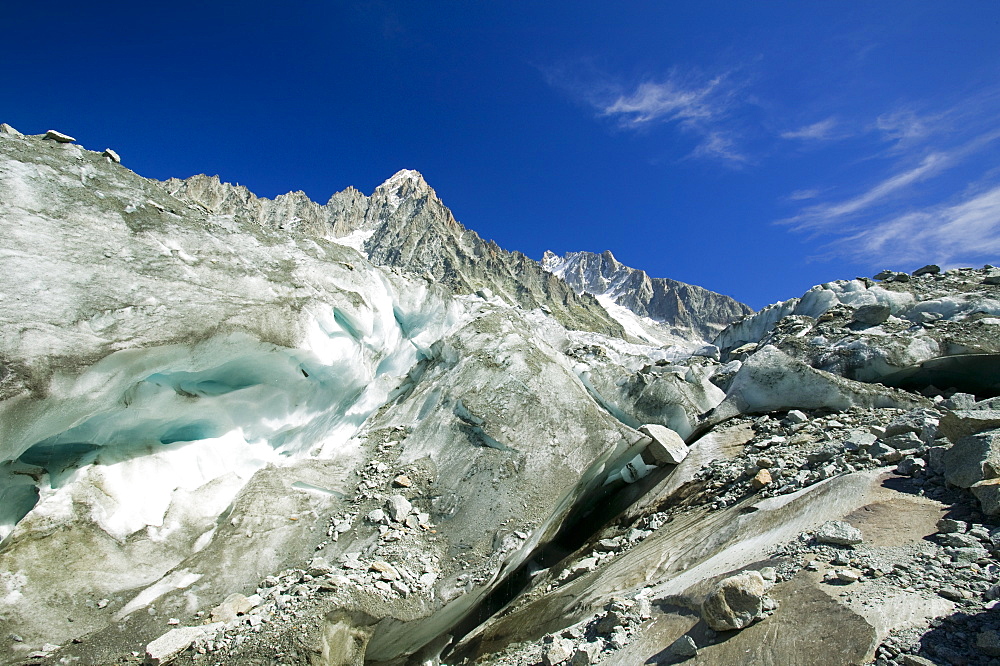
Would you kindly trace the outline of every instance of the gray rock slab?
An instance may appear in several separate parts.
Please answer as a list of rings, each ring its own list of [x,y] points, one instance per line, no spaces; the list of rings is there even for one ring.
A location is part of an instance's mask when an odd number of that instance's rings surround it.
[[[861,531],[845,522],[841,521],[829,521],[821,525],[816,534],[816,539],[821,543],[827,543],[837,545],[853,545],[863,542],[863,536]]]
[[[215,623],[209,625],[190,627],[179,627],[164,634],[147,645],[145,659],[145,664],[152,666],[161,666],[169,663],[190,646],[197,640],[215,632],[221,627],[223,623]]]
[[[946,413],[939,423],[939,433],[955,443],[964,437],[993,429],[1000,428],[1000,410],[992,409],[972,409],[968,410],[954,410]]]
[[[44,139],[51,140],[61,143],[71,143],[76,141],[76,139],[70,136],[55,130],[49,130],[44,134]]]
[[[412,504],[404,497],[400,495],[395,495],[387,498],[386,505],[389,516],[393,521],[400,522],[406,518],[412,510]]]
[[[562,638],[556,638],[546,649],[542,656],[544,666],[555,666],[566,663],[572,657],[575,646],[572,641]]]
[[[863,305],[857,309],[854,314],[854,320],[860,323],[868,325],[877,325],[885,322],[889,317],[891,313],[889,306],[880,304]]]
[[[971,490],[975,497],[979,500],[983,513],[988,516],[996,516],[1000,515],[1000,479],[989,479],[977,483],[972,486]]]
[[[762,615],[762,601],[766,591],[764,579],[758,571],[747,571],[723,579],[716,584],[703,603],[701,615],[710,628],[716,631],[723,631],[741,629],[748,626]]]
[[[668,464],[678,464],[688,456],[688,447],[678,433],[661,425],[653,424],[647,424],[639,428],[640,432],[650,437],[652,441],[646,449],[658,465]]]
[[[1000,477],[1000,430],[992,430],[961,438],[949,449],[944,452],[942,457],[945,479],[949,484],[964,488],[969,488],[980,481]]]
[[[685,634],[672,643],[667,650],[671,655],[682,658],[688,658],[696,656],[698,651],[697,645],[689,635]]]

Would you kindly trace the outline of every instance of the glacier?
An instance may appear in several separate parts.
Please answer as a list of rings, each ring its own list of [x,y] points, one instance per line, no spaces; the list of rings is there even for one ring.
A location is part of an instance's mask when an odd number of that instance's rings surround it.
[[[292,664],[637,663],[670,658],[677,641],[697,650],[704,663],[825,663],[834,648],[847,664],[872,661],[892,631],[920,630],[932,648],[960,649],[934,633],[933,621],[962,623],[988,601],[996,565],[994,478],[958,490],[944,482],[956,433],[995,426],[1000,302],[995,269],[926,270],[831,282],[757,313],[725,296],[623,266],[611,253],[546,254],[540,262],[501,248],[459,223],[417,171],[402,169],[368,195],[349,187],[320,205],[299,191],[268,199],[208,175],[158,182],[138,176],[110,155],[0,127],[0,636],[6,641],[0,662]],[[698,629],[703,599],[722,578],[757,570],[773,596],[740,632],[715,636]],[[829,521],[846,521],[865,535],[861,544],[833,548],[815,535]],[[959,565],[927,569],[928,590],[909,590],[899,571],[952,557]],[[664,462],[648,448],[663,427],[685,455]],[[847,638],[830,638],[829,617]]]

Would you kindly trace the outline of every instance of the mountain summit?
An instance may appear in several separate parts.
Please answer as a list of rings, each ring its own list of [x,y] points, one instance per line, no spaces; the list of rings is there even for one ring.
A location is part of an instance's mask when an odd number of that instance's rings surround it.
[[[730,297],[696,286],[665,278],[651,278],[643,271],[629,267],[617,261],[610,251],[599,254],[584,252],[570,252],[561,257],[549,251],[545,253],[541,262],[544,269],[562,278],[578,293],[587,293],[627,309],[639,317],[654,323],[652,335],[656,335],[657,330],[669,336],[684,339],[701,338],[709,341],[726,326],[741,317],[753,313],[752,309]]]

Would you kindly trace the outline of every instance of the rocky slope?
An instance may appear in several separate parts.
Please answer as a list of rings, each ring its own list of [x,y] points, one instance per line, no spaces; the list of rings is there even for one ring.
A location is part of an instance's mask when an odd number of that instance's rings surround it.
[[[834,282],[735,322],[694,355],[634,341],[594,302],[578,298],[559,278],[499,250],[486,258],[486,244],[453,221],[421,178],[403,171],[369,197],[348,189],[323,207],[296,193],[270,201],[205,177],[159,183],[134,175],[111,153],[88,152],[61,135],[22,136],[0,125],[0,642],[0,663],[367,664],[959,664],[992,663],[1000,656],[1000,584],[1000,395],[994,373],[1000,339],[1000,278],[992,268],[879,274],[878,279]],[[419,244],[393,235],[432,233]]]
[[[311,201],[300,191],[270,200],[256,197],[245,188],[220,182],[217,178],[197,176],[184,180],[171,179],[163,183],[167,193],[194,203],[211,213],[231,216],[240,222],[280,230],[300,229],[311,235],[330,236],[355,247],[377,265],[397,267],[464,294],[484,291],[526,309],[542,308],[569,328],[621,335],[623,330],[592,297],[575,293],[567,284],[541,269],[538,263],[517,252],[507,252],[459,224],[418,172],[404,169],[378,187],[370,197],[353,188],[334,194],[324,207]]]
[[[661,337],[678,337],[689,340],[699,338],[709,341],[731,322],[753,312],[751,308],[727,296],[696,286],[665,278],[651,278],[643,271],[628,267],[617,261],[609,250],[599,254],[584,252],[570,252],[561,257],[546,251],[541,264],[548,271],[562,278],[578,293],[585,293],[605,298],[637,315],[649,329],[647,335]],[[650,327],[648,320],[655,323]]]

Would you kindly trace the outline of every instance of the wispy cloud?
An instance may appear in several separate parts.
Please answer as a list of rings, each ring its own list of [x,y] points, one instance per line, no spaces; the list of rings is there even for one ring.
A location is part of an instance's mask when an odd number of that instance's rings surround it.
[[[690,155],[694,157],[718,158],[733,164],[750,162],[749,158],[738,150],[733,139],[722,131],[710,131]]]
[[[788,195],[788,199],[792,201],[800,201],[813,199],[820,195],[821,191],[818,189],[807,189],[803,190],[797,190]]]
[[[795,130],[784,131],[780,135],[781,138],[792,140],[813,141],[824,141],[833,139],[838,137],[835,131],[839,123],[835,118],[831,117]]]
[[[655,122],[700,120],[707,121],[717,117],[720,111],[712,97],[713,93],[718,90],[722,78],[718,77],[701,86],[685,87],[672,79],[657,83],[647,82],[641,84],[631,93],[619,95],[615,100],[601,109],[602,115],[615,117],[623,126],[635,128]]]
[[[926,138],[934,131],[934,126],[941,120],[940,116],[921,116],[911,109],[901,109],[878,116],[874,124],[874,128],[881,133],[884,140],[893,141],[901,144],[910,143]]]
[[[618,91],[615,95],[595,102],[599,115],[614,119],[620,127],[631,130],[639,130],[658,124],[673,124],[688,135],[696,137],[698,143],[687,157],[716,159],[732,165],[739,165],[748,162],[748,157],[737,147],[737,138],[729,122],[735,95],[735,87],[729,80],[729,75],[720,75],[710,79],[699,79],[691,75],[682,76],[675,72],[663,80],[644,82],[627,91]]]
[[[851,228],[848,225],[867,214],[877,213],[879,206],[905,194],[911,194],[913,185],[940,175],[994,144],[1000,137],[1000,130],[991,127],[957,145],[947,145],[942,141],[940,149],[929,152],[919,153],[910,150],[911,154],[898,159],[896,169],[854,196],[841,200],[809,205],[791,217],[777,221],[796,230],[825,231],[835,232]],[[793,194],[789,198],[793,200],[804,200],[810,197],[797,196]]]
[[[550,67],[541,69],[550,85],[564,89],[594,110],[599,118],[609,119],[619,128],[629,131],[643,131],[660,126],[673,126],[678,132],[695,141],[695,146],[688,151],[687,158],[707,158],[737,166],[749,160],[739,147],[739,137],[732,119],[733,107],[739,104],[737,93],[739,88],[730,72],[709,77],[676,69],[665,76],[631,85],[626,85],[585,62],[576,67]]]
[[[953,159],[949,154],[933,153],[923,158],[917,165],[889,176],[857,196],[838,202],[815,205],[808,207],[793,217],[780,221],[798,230],[814,229],[840,223],[845,218],[864,211],[881,202],[891,195],[910,185],[935,174],[946,168]]]
[[[978,260],[996,260],[1000,255],[1000,184],[965,196],[957,202],[887,218],[872,226],[861,230],[835,242],[835,249],[861,259],[896,264],[933,262],[947,265],[955,263],[972,263]]]
[[[878,265],[930,263],[949,264],[972,264],[982,260],[996,261],[1000,254],[1000,172],[994,148],[1000,139],[1000,91],[988,90],[948,107],[915,112],[910,106],[879,115],[868,127],[867,137],[870,153],[856,158],[861,161],[890,160],[890,165],[876,181],[860,184],[853,195],[821,202],[822,188],[812,196],[814,190],[797,190],[788,199],[801,202],[799,212],[777,223],[827,239],[823,248],[827,257],[849,258]],[[970,171],[978,185],[968,187]],[[801,132],[815,128],[817,135],[824,128],[810,125]]]

